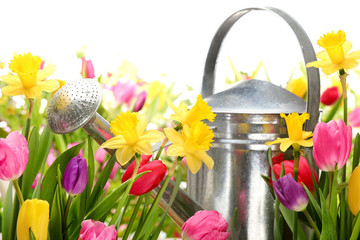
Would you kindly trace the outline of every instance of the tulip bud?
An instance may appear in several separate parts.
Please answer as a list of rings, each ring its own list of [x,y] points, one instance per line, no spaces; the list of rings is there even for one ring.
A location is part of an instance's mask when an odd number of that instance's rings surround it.
[[[49,205],[47,201],[35,199],[27,200],[21,205],[17,221],[17,239],[25,240],[29,240],[29,228],[31,230],[37,240],[47,240],[48,227],[49,219]]]
[[[338,87],[336,86],[328,88],[322,93],[320,100],[324,105],[331,105],[335,103],[338,99],[340,95],[339,92]]]
[[[332,120],[328,123],[320,122],[316,125],[313,135],[313,154],[315,162],[319,169],[326,171],[334,171],[336,165],[339,170],[344,166],[349,157],[351,149],[352,143],[352,130],[351,126],[347,126],[341,119],[336,122]]]
[[[134,112],[139,112],[143,107],[146,101],[147,96],[147,92],[146,91],[142,91],[139,95],[138,93],[138,98],[134,107]]]
[[[130,194],[135,195],[141,195],[146,193],[156,188],[161,181],[164,177],[167,170],[167,167],[160,160],[156,160],[151,162],[148,162],[152,155],[143,155],[138,171],[138,173],[144,172],[150,170],[151,172],[145,174],[135,181],[131,187]],[[124,182],[132,177],[135,165],[135,160],[129,166],[125,172],[122,177],[122,182]]]
[[[309,191],[314,192],[315,189],[313,184],[312,177],[310,169],[310,167],[307,162],[307,161],[304,157],[300,156],[299,162],[298,179],[298,183],[304,183],[309,190]],[[277,179],[281,178],[280,177],[281,169],[282,168],[282,164],[284,165],[285,175],[289,173],[293,175],[294,164],[294,160],[284,160],[283,157],[284,153],[281,153],[274,157],[273,158],[273,171],[276,178]],[[316,173],[313,168],[311,168],[313,172],[315,178],[318,183],[318,177]]]
[[[22,136],[19,132],[15,131],[8,134],[7,138],[0,138],[0,179],[7,181],[11,181],[16,179],[20,177],[23,173],[26,167],[28,160],[29,151],[28,150],[28,145],[26,140],[24,136]]]
[[[125,103],[128,107],[130,106],[133,100],[136,96],[136,93],[138,85],[130,81],[123,83],[120,81],[118,81],[116,85],[112,87],[112,89],[115,99],[120,105]]]
[[[77,195],[82,193],[86,186],[88,178],[88,171],[86,159],[83,158],[79,156],[75,156],[77,157],[72,158],[68,164],[63,175],[63,188],[70,194]]]
[[[85,57],[83,57],[81,58],[82,62],[82,67],[81,74],[83,78],[95,78],[94,68],[91,60],[86,60]]]
[[[106,152],[103,148],[99,147],[95,153],[94,157],[97,162],[101,164],[104,162],[105,158],[107,153]]]
[[[87,220],[86,220],[81,223],[81,228],[80,233],[79,240],[116,240],[117,238],[117,232],[114,225],[108,226],[108,227],[103,223],[99,221]]]
[[[349,180],[348,189],[348,201],[349,207],[352,213],[355,217],[357,215],[360,209],[360,190],[359,186],[360,182],[360,166],[357,166],[354,170]]]
[[[182,227],[182,238],[185,240],[213,239],[222,240],[228,239],[230,232],[227,232],[228,224],[225,219],[221,215],[221,214],[214,210],[208,211],[205,210],[197,212],[184,223]]]
[[[37,185],[40,178],[40,175],[42,174],[38,173],[35,178],[33,183],[31,187],[33,189],[35,189]],[[42,183],[42,178],[40,181],[40,188]]]
[[[298,212],[303,211],[306,207],[308,203],[308,198],[306,193],[302,186],[296,182],[291,174],[288,174],[278,179],[280,180],[276,181],[273,181],[274,190],[280,202],[287,208],[293,211],[297,211]]]

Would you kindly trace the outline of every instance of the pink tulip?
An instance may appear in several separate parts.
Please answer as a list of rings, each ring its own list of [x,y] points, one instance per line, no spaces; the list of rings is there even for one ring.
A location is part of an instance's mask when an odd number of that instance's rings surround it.
[[[228,238],[231,232],[227,232],[228,224],[225,219],[221,215],[221,214],[214,210],[208,211],[204,210],[197,212],[184,223],[182,227],[182,238],[185,240],[194,240],[211,239],[224,240]]]
[[[33,183],[31,187],[33,189],[35,189],[38,182],[40,178],[40,175],[42,174],[38,173],[35,178]],[[41,184],[40,182],[40,186],[41,188]],[[41,181],[42,183],[42,180]]]
[[[143,155],[138,171],[138,173],[144,172],[150,170],[151,172],[145,174],[135,181],[130,190],[130,194],[135,195],[141,195],[146,193],[156,188],[161,181],[164,177],[167,170],[167,167],[160,160],[156,160],[148,163],[152,155]],[[135,165],[135,160],[129,166],[125,172],[122,177],[122,182],[124,182],[129,179],[130,179],[133,173]]]
[[[19,132],[15,131],[9,134],[5,139],[3,138],[0,139],[0,179],[7,181],[11,181],[16,179],[20,177],[23,173],[26,167],[28,161],[28,157],[29,151],[27,142],[24,136],[22,136]]]
[[[47,158],[46,161],[48,166],[51,166],[53,162],[54,162],[56,158],[55,153],[55,151],[53,147],[51,147]]]
[[[138,94],[136,104],[135,102],[134,110],[132,111],[136,112],[139,112],[143,107],[146,101],[147,96],[147,92],[146,91],[142,91],[142,92]]]
[[[94,68],[91,60],[86,60],[85,57],[83,57],[81,58],[82,62],[81,74],[83,78],[95,78]]]
[[[73,143],[69,143],[67,146],[68,149],[75,146],[79,144],[80,143],[75,142]],[[83,151],[82,148],[79,152],[78,156],[83,157]]]
[[[333,86],[335,87],[330,87],[325,90],[322,94],[320,100],[324,105],[331,105],[335,103],[338,99],[340,95],[339,91],[337,86]]]
[[[88,220],[84,220],[81,224],[81,228],[80,233],[79,240],[116,240],[117,238],[117,232],[114,225],[108,226],[108,227],[103,223],[99,221]]]
[[[94,157],[97,162],[101,164],[104,162],[107,152],[102,148],[100,146],[95,153]]]
[[[348,114],[348,120],[349,124],[353,126],[354,127],[360,127],[360,107],[358,107]]]
[[[313,154],[315,162],[319,169],[327,172],[335,170],[335,165],[337,165],[337,169],[341,169],[346,163],[350,154],[352,142],[352,130],[351,126],[347,126],[341,119],[336,122],[333,120],[327,123],[321,122],[316,125],[313,135]]]
[[[112,89],[114,96],[116,100],[119,104],[124,104],[124,103],[129,107],[136,96],[137,86],[137,85],[129,81],[125,83],[123,83],[119,81],[116,85],[112,87]]]

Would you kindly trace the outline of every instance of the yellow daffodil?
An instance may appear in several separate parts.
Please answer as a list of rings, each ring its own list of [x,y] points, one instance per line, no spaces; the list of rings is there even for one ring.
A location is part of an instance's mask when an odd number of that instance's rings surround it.
[[[307,81],[305,77],[303,75],[302,77],[295,79],[291,79],[288,83],[286,87],[287,90],[300,97],[300,98],[304,98],[305,95],[307,91]]]
[[[19,213],[17,223],[17,239],[25,240],[29,240],[29,228],[31,230],[37,240],[47,240],[48,227],[49,219],[49,205],[47,201],[35,199],[27,200],[22,204]]]
[[[322,70],[325,74],[329,75],[341,69],[345,69],[345,70],[354,68],[358,65],[358,61],[356,61],[360,59],[360,51],[355,51],[349,54],[349,52],[352,48],[352,44],[348,41],[346,39],[345,33],[340,30],[336,33],[332,32],[322,36],[317,42],[319,46],[325,48],[325,50],[318,53],[317,56],[320,60],[318,61],[311,62],[306,65],[308,67],[313,67],[322,68]]]
[[[117,149],[116,154],[117,161],[122,165],[125,165],[134,155],[136,153],[147,155],[151,155],[153,151],[152,147],[151,142],[159,142],[164,138],[164,134],[162,132],[155,130],[149,130],[145,131],[147,125],[147,121],[145,115],[140,115],[137,113],[123,112],[114,119],[111,123],[111,132],[116,136],[101,145],[102,148]]]
[[[348,201],[349,207],[352,213],[356,216],[360,210],[360,190],[359,186],[360,182],[360,166],[357,166],[354,170],[349,180],[348,191]]]
[[[212,158],[208,156],[206,152],[210,147],[213,140],[214,135],[212,131],[207,125],[199,121],[194,123],[190,126],[186,125],[183,126],[183,131],[180,133],[171,128],[167,128],[164,130],[167,137],[173,144],[168,148],[167,153],[170,156],[176,156],[185,157],[190,171],[194,174],[198,172],[203,162],[207,165],[209,169],[213,169],[214,162]]]
[[[5,65],[5,63],[0,61],[0,69],[4,69]]]
[[[30,53],[27,54],[14,56],[14,59],[10,61],[9,68],[17,75],[5,75],[0,77],[1,81],[2,80],[9,85],[4,87],[1,90],[4,95],[14,96],[19,95],[25,95],[26,98],[35,98],[39,95],[41,91],[51,92],[59,88],[59,83],[55,80],[43,80],[47,77],[51,75],[55,72],[55,66],[50,64],[43,69],[39,70],[42,61],[40,57],[34,56]]]
[[[52,96],[62,87],[66,84],[66,81],[57,79],[55,80],[59,83],[59,87],[55,90],[53,91]]]
[[[284,152],[292,145],[295,151],[298,151],[300,148],[300,146],[310,147],[313,146],[313,141],[312,136],[312,132],[307,132],[302,130],[304,122],[310,118],[309,114],[304,112],[301,116],[297,113],[293,113],[286,116],[285,114],[281,113],[280,117],[285,118],[285,119],[287,127],[287,130],[289,138],[279,138],[276,140],[271,142],[267,142],[266,145],[270,145],[278,143],[280,143],[280,150]]]
[[[208,121],[213,122],[216,115],[211,111],[211,107],[202,99],[201,95],[199,95],[195,104],[189,111],[188,107],[184,102],[180,102],[179,107],[177,107],[169,101],[169,107],[173,110],[175,114],[172,114],[170,117],[171,119],[190,126],[195,122],[205,119],[210,120]]]

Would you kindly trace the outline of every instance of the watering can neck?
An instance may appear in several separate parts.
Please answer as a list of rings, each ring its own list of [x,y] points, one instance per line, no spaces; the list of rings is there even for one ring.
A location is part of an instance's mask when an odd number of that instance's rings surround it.
[[[223,40],[235,22],[249,12],[255,10],[265,10],[277,14],[289,24],[296,36],[300,45],[304,58],[305,64],[316,60],[316,56],[312,45],[307,35],[301,26],[288,14],[278,9],[270,7],[262,7],[260,8],[247,8],[236,12],[224,21],[216,33],[212,41],[206,60],[202,85],[202,89],[201,93],[204,98],[208,97],[214,93],[215,75],[215,70],[216,62]],[[314,68],[308,68],[307,73],[308,89],[306,107],[305,111],[311,115],[310,120],[306,122],[305,130],[309,131],[313,131],[318,121],[319,117],[320,89],[320,78],[318,69]]]

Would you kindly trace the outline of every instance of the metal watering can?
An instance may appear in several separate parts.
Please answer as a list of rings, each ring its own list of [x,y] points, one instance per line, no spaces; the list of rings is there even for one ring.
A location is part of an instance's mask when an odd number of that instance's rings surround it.
[[[279,9],[271,8],[249,8],[238,11],[228,18],[219,29],[212,42],[206,62],[202,91],[202,95],[217,114],[215,121],[209,124],[214,130],[215,139],[212,149],[208,152],[215,162],[214,169],[210,171],[204,167],[196,175],[188,174],[188,193],[179,189],[168,215],[181,227],[185,221],[197,211],[205,209],[216,209],[230,223],[233,212],[236,206],[239,211],[234,230],[237,239],[271,239],[273,235],[273,201],[260,175],[268,173],[268,165],[266,161],[267,142],[286,135],[286,129],[285,122],[280,117],[280,113],[301,112],[307,111],[312,117],[304,129],[312,131],[316,125],[319,115],[320,83],[318,70],[313,68],[307,69],[308,87],[307,103],[291,93],[270,83],[257,80],[244,81],[233,88],[213,95],[215,63],[222,41],[235,22],[244,15],[253,10],[265,10],[278,14],[289,24],[295,33],[301,46],[306,63],[316,60],[315,53],[307,36],[301,27],[288,15]],[[56,92],[50,102],[47,114],[48,127],[55,133],[60,134],[70,133],[80,128],[84,129],[97,143],[101,144],[114,136],[110,130],[110,124],[101,116],[97,112],[102,96],[102,90],[100,85],[95,79],[82,79],[68,83]],[[167,207],[175,184],[171,180],[159,204],[163,210]],[[152,190],[152,195],[156,195],[160,188]],[[114,150],[106,149],[109,154],[115,154]],[[152,149],[157,150],[160,145],[155,145]]]
[[[202,95],[217,115],[213,123],[207,122],[215,134],[213,146],[207,153],[213,158],[215,163],[212,171],[204,167],[195,175],[188,171],[188,193],[206,209],[215,209],[230,223],[236,206],[238,210],[234,231],[237,239],[273,239],[274,201],[266,185],[260,175],[269,175],[269,166],[267,162],[267,151],[269,147],[265,143],[280,137],[287,137],[287,131],[285,121],[280,117],[280,113],[305,112],[310,113],[310,119],[305,126],[305,130],[312,132],[319,118],[320,80],[318,69],[312,68],[307,69],[308,92],[306,104],[301,98],[282,88],[265,81],[253,80],[244,80],[232,88],[213,95],[214,87],[214,74],[217,57],[223,40],[230,29],[238,19],[253,10],[265,10],[277,14],[288,23],[296,35],[300,45],[306,63],[317,60],[311,43],[305,32],[297,22],[286,13],[276,8],[268,7],[264,8],[249,8],[238,11],[232,15],[221,25],[212,41],[207,57],[202,86]],[[311,149],[307,149],[308,156],[312,156]],[[271,146],[272,150],[278,150],[278,146]]]

